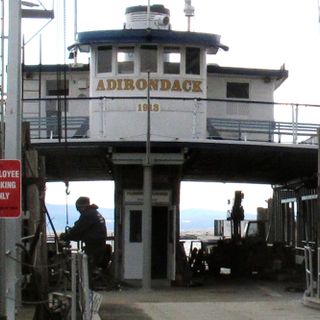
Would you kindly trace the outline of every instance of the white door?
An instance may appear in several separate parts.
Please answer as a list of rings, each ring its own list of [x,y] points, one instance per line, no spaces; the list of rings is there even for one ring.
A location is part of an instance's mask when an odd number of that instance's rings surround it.
[[[125,209],[124,228],[124,279],[142,279],[142,261],[143,257],[142,234],[142,205],[126,205]]]

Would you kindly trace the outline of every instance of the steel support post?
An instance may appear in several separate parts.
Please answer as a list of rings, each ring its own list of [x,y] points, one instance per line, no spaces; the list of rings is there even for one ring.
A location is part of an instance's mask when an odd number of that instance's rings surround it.
[[[92,319],[91,316],[91,310],[92,304],[90,307],[90,300],[92,297],[93,292],[89,289],[89,283],[88,264],[88,259],[86,254],[82,254],[82,282],[83,287],[82,288],[84,298],[84,302],[83,309],[84,307],[83,314],[83,318],[84,320],[88,320]]]
[[[317,297],[319,300],[320,296],[320,217],[319,219],[320,211],[320,128],[317,129],[318,149],[318,162],[317,183],[317,218],[318,216],[317,223],[317,239],[316,246],[317,250],[315,250],[315,254],[317,255],[317,269],[316,267],[317,273]]]
[[[1,87],[0,100],[1,98],[0,105],[1,109],[0,142],[0,147],[1,159],[4,155],[4,96],[4,65],[5,67],[4,58],[4,0],[1,0],[1,19],[2,17],[1,26]],[[5,319],[5,287],[4,285],[6,276],[4,272],[5,268],[5,233],[4,235],[5,227],[5,221],[0,219],[0,320]]]
[[[1,219],[0,220],[0,320],[6,319],[6,303],[5,296],[6,298],[5,281],[6,277],[5,270],[5,241],[6,237],[5,236],[5,221]]]
[[[320,206],[320,128],[317,129],[318,148],[318,164],[317,183],[317,196],[318,194],[317,201],[317,217],[318,215],[317,224],[317,248],[319,248],[320,246]]]
[[[73,253],[71,255],[71,293],[72,297],[71,304],[71,320],[76,320],[77,318],[77,273],[77,258],[78,258],[77,254]]]
[[[143,193],[144,193],[143,215],[142,220],[142,230],[143,252],[143,265],[142,288],[146,290],[151,289],[151,253],[152,231],[151,233],[152,227],[152,166],[149,164],[145,164],[143,169],[144,177]]]
[[[149,86],[150,78],[150,72],[148,72],[147,77],[148,82],[147,99],[147,122],[146,145],[146,155],[145,162],[143,166],[143,191],[144,199],[143,206],[142,229],[143,253],[143,267],[142,286],[145,291],[151,289],[151,253],[152,231],[152,175],[151,152],[151,119],[150,90]]]
[[[8,77],[8,95],[6,107],[5,147],[5,158],[21,160],[21,0],[9,0],[9,24],[8,47]],[[5,298],[5,314],[9,320],[15,320],[16,303],[17,298],[20,294],[18,290],[18,282],[20,275],[20,265],[17,264],[18,259],[16,248],[16,243],[20,242],[21,234],[21,220],[19,219],[6,219],[1,225],[1,232],[4,243],[5,250],[1,252],[2,254],[1,260],[4,260],[5,266],[3,273],[5,281],[1,282],[0,286],[4,286]]]

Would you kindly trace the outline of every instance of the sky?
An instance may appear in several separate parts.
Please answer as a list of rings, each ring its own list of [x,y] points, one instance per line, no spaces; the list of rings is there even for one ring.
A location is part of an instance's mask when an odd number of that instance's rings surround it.
[[[221,35],[221,42],[229,47],[229,52],[220,51],[207,61],[224,66],[277,69],[284,65],[289,72],[289,77],[275,93],[275,101],[280,102],[320,104],[320,95],[318,87],[320,82],[320,27],[318,11],[318,0],[192,0],[192,4],[195,8],[195,15],[191,20],[191,31],[213,33]],[[235,190],[243,190],[245,194],[243,205],[249,211],[254,213],[257,206],[266,206],[266,201],[272,194],[270,186],[202,183],[183,183],[181,190],[181,208],[199,208],[219,210],[227,210],[227,199],[232,199]],[[68,62],[64,48],[74,42],[74,1],[66,0],[66,19],[63,15],[63,0],[41,0],[47,9],[55,9],[55,19],[41,31],[42,53],[42,63],[61,63]],[[124,12],[126,7],[134,5],[147,5],[148,1],[130,0],[78,0],[77,31],[121,29],[125,20]],[[90,184],[71,183],[70,187],[71,193],[68,197],[68,202],[72,204],[79,195],[89,195],[99,206],[113,207],[113,182],[99,182],[94,189]],[[32,38],[46,22],[25,20],[22,26],[22,32],[27,43],[25,47],[25,59],[26,64],[39,63],[39,35]],[[187,31],[187,20],[184,14],[184,0],[151,0],[150,4],[162,4],[170,9],[172,29]],[[56,183],[47,185],[47,202],[52,203],[65,201],[65,189],[63,184]],[[288,107],[286,113],[282,109],[276,109],[276,117],[282,121],[292,114]],[[307,109],[300,116],[312,122],[315,114]],[[95,190],[104,190],[103,194],[95,192]],[[64,23],[67,29],[64,33]]]
[[[189,182],[183,182],[181,186],[181,197],[180,210],[195,209],[210,210],[220,212],[227,212],[230,207],[227,200],[233,201],[235,190],[241,190],[244,194],[244,198],[242,204],[246,213],[255,214],[257,207],[268,207],[266,202],[272,195],[272,190],[270,186],[262,185],[243,184],[231,183]],[[66,195],[66,191],[65,184],[61,182],[53,183],[47,183],[46,198],[46,202],[52,204],[64,204],[73,205],[79,196],[86,196],[90,197],[91,202],[96,204],[100,207],[110,208],[114,208],[114,186],[113,182],[107,181],[97,181],[93,183],[71,182],[69,186],[70,195]]]
[[[317,91],[320,74],[320,60],[318,59],[320,51],[320,28],[318,10],[318,0],[192,0],[192,4],[195,8],[195,15],[191,20],[191,31],[214,33],[221,35],[221,42],[229,47],[229,51],[220,50],[218,54],[210,57],[209,62],[225,66],[231,66],[278,69],[284,64],[289,72],[289,78],[276,92],[276,101],[286,102],[319,103],[320,99]],[[121,29],[125,20],[124,14],[126,7],[134,5],[146,5],[149,1],[141,0],[120,0],[116,1],[106,0],[77,0],[78,6],[77,31]],[[63,29],[64,21],[62,0],[41,0],[47,9],[55,8],[55,18],[42,32],[42,63],[64,63],[64,37],[66,47],[74,42],[74,0],[67,0],[66,9],[67,15],[65,21],[66,28],[65,37]],[[184,0],[150,0],[150,4],[162,4],[170,9],[172,29],[187,31],[187,20],[184,14]],[[25,47],[26,63],[39,63],[39,37],[35,37]],[[24,19],[22,28],[26,43],[46,21],[41,20],[37,22],[29,19]]]

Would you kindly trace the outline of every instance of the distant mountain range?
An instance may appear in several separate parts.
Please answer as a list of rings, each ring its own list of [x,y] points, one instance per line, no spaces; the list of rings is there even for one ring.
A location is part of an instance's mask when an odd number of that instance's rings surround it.
[[[202,230],[206,231],[213,230],[214,226],[214,219],[226,219],[226,212],[222,212],[200,209],[188,209],[186,210],[182,210],[180,214],[180,227],[181,231]],[[57,232],[63,232],[66,226],[72,226],[79,217],[79,213],[74,206],[68,206],[67,211],[65,205],[61,205],[47,204],[47,209],[52,220],[54,227]],[[113,232],[114,228],[114,209],[108,208],[98,208],[99,212],[105,217],[107,225],[108,233]],[[245,217],[247,219],[254,219],[257,217],[253,214],[246,214]],[[51,227],[48,222],[48,232],[52,231]]]
[[[63,232],[66,226],[72,227],[74,223],[79,217],[79,213],[74,206],[68,206],[68,208],[64,205],[46,204],[46,206],[50,216],[55,229],[58,232]],[[113,232],[114,228],[114,209],[106,208],[99,208],[98,211],[103,215],[106,220],[108,232]],[[47,228],[49,232],[53,230],[47,221]]]

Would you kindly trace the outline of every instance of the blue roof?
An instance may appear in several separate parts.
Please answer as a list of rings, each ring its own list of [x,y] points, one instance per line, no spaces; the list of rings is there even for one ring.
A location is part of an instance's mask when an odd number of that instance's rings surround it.
[[[69,50],[83,45],[114,44],[154,44],[177,45],[185,45],[202,46],[208,49],[217,49],[212,51],[213,54],[220,48],[224,50],[228,50],[228,47],[220,43],[220,35],[204,33],[188,32],[165,30],[143,29],[123,29],[121,30],[105,30],[81,32],[79,33],[77,42],[68,48]]]

